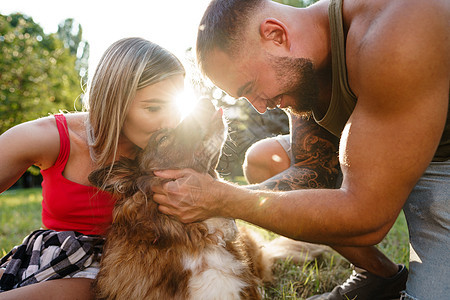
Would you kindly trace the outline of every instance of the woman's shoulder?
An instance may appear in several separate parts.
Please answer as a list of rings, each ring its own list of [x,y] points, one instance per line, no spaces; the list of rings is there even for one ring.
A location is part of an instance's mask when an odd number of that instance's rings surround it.
[[[6,136],[11,136],[15,139],[35,140],[37,142],[40,140],[46,140],[51,139],[55,136],[54,133],[57,134],[55,120],[53,116],[49,116],[25,122],[15,126],[6,131],[3,135]]]
[[[34,164],[40,167],[46,166],[50,164],[55,153],[57,158],[59,150],[59,138],[54,119],[53,117],[45,117],[17,125],[4,132],[0,137],[0,149],[3,155],[9,158],[10,161],[16,165]]]
[[[87,113],[65,113],[67,114],[62,114],[67,124],[69,134],[74,134],[72,133],[79,134],[85,132],[85,121],[87,117]],[[23,124],[31,123],[28,126],[32,129],[38,131],[50,131],[58,136],[59,141],[59,137],[58,128],[56,123],[56,119],[55,115],[50,115],[52,116],[45,117],[29,122]],[[65,122],[61,120],[61,118],[60,121]]]
[[[64,114],[66,120],[70,131],[73,132],[78,135],[83,134],[85,133],[86,129],[86,122],[88,117],[88,113],[86,112],[79,112],[75,113],[72,113]]]
[[[19,125],[14,128],[17,132],[22,133],[27,133],[30,135],[36,135],[41,138],[55,139],[59,142],[59,137],[58,128],[56,124],[56,119],[54,115],[49,115],[51,116],[44,117],[31,121],[23,123]],[[86,118],[86,113],[72,113],[68,114],[62,114],[66,120],[69,131],[84,131],[84,121]],[[46,135],[42,136],[41,134]]]
[[[41,169],[45,169],[53,165],[59,155],[60,147],[60,135],[56,123],[55,116],[51,115],[17,125],[3,134],[3,141],[8,143],[13,147],[20,151],[25,156],[33,160]],[[84,114],[73,113],[75,114],[65,114],[65,115],[70,133],[72,130],[72,123],[76,123],[76,120],[80,120],[85,119]]]

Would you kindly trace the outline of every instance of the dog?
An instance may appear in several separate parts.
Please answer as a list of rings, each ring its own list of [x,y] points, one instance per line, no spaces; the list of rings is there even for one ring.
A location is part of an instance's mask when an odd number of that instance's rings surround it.
[[[95,171],[90,174],[89,179],[94,185],[114,194],[116,201],[113,213],[113,221],[107,233],[98,275],[93,285],[97,299],[261,299],[261,284],[272,280],[272,266],[275,258],[285,258],[292,255],[303,261],[307,254],[310,260],[325,252],[322,247],[282,238],[272,242],[270,246],[247,230],[238,230],[234,219],[213,218],[200,222],[184,224],[172,217],[160,213],[156,204],[152,199],[151,185],[161,183],[164,179],[154,176],[153,171],[161,169],[190,168],[203,173],[208,173],[217,179],[218,175],[216,169],[227,134],[227,127],[223,117],[222,109],[218,109],[208,100],[204,99],[199,101],[193,112],[174,129],[163,129],[153,134],[147,145],[135,159],[122,158],[112,165]]]

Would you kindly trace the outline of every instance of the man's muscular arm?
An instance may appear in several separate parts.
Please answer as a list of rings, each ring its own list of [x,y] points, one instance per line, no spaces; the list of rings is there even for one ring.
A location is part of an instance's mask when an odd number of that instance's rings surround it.
[[[373,22],[367,23],[366,14],[354,21],[356,26],[368,25],[367,30],[352,30],[347,39],[347,60],[349,83],[358,99],[355,109],[347,123],[341,137],[339,155],[343,178],[341,189],[305,189],[283,192],[260,191],[248,190],[223,181],[215,181],[209,176],[197,173],[191,170],[170,170],[154,173],[158,176],[175,179],[155,189],[154,200],[160,204],[160,212],[176,216],[185,223],[217,216],[241,219],[285,236],[311,242],[345,246],[366,246],[379,243],[394,223],[412,189],[429,164],[436,150],[446,122],[450,76],[448,1],[413,1],[415,5],[403,5],[407,1],[393,1],[373,18]]]
[[[339,164],[337,152],[339,139],[321,127],[311,118],[307,119],[296,115],[291,115],[291,128],[292,142],[291,146],[292,156],[291,165],[288,169],[259,184],[246,186],[251,189],[264,189],[285,191],[301,189],[318,188],[334,188],[339,170]]]

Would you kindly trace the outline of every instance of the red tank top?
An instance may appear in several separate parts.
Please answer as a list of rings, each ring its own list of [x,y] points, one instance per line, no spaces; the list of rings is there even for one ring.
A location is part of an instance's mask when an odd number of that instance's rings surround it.
[[[53,166],[45,170],[40,170],[43,177],[42,188],[43,197],[42,208],[42,222],[47,228],[58,231],[75,231],[89,235],[103,235],[105,231],[112,221],[112,213],[114,202],[112,195],[97,188],[76,183],[65,178],[62,174],[68,160],[70,152],[70,143],[66,117],[59,113],[55,118],[60,138],[60,150],[58,158]]]

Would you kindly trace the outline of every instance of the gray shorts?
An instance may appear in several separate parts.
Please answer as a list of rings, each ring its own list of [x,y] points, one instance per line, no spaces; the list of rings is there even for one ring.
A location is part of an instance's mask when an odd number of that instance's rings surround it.
[[[406,292],[403,299],[449,299],[450,289],[450,159],[445,162],[432,162],[411,193],[403,209],[405,214],[408,225],[410,242],[410,271],[407,283]]]

